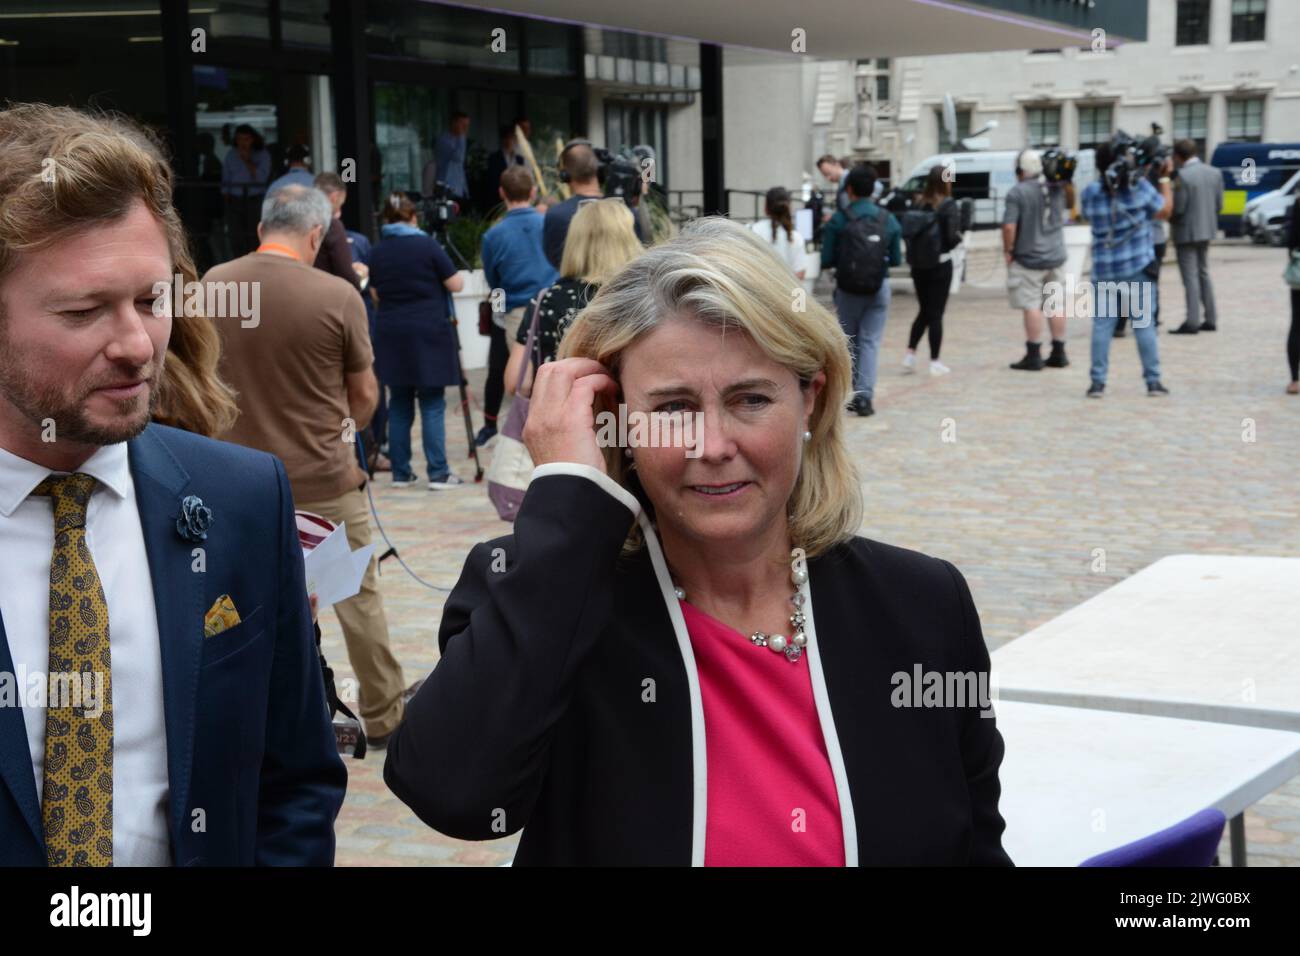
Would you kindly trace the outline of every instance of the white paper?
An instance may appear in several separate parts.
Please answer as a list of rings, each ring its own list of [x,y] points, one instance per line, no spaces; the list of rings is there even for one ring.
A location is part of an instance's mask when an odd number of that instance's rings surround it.
[[[354,551],[349,550],[345,524],[340,524],[313,549],[304,552],[307,592],[316,594],[319,607],[329,606],[351,597],[359,592],[364,574],[377,545],[373,543]]]
[[[813,221],[812,210],[809,208],[802,208],[796,211],[794,219],[795,227],[805,241],[811,241],[813,236]]]

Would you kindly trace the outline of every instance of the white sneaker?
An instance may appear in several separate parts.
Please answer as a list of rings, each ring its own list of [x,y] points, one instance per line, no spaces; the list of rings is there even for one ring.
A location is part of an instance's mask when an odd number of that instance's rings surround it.
[[[912,352],[908,352],[905,356],[902,362],[902,366],[904,374],[910,374],[914,372],[916,363],[915,354]]]
[[[932,360],[930,363],[930,374],[933,376],[938,376],[947,374],[952,370],[938,360]]]
[[[430,490],[446,490],[462,486],[466,483],[460,477],[453,473],[449,473],[445,478],[437,481],[430,481],[428,485]]]

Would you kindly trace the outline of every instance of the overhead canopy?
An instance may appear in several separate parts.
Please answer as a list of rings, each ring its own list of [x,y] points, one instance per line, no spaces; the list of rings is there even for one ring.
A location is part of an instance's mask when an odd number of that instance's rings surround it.
[[[1094,43],[1094,29],[1104,29],[1108,45],[1146,38],[1147,0],[848,0],[684,0],[455,0],[455,5],[592,26],[689,39],[720,45],[786,53],[801,52],[818,59],[851,59],[1002,50],[1059,48]],[[803,30],[804,50],[792,51],[796,30]]]

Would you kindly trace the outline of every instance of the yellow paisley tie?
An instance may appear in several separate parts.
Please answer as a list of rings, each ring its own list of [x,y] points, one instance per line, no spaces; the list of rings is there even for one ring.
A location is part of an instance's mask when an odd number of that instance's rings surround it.
[[[32,493],[53,499],[55,540],[51,563],[49,597],[49,695],[47,705],[42,817],[49,866],[111,866],[113,861],[112,823],[113,741],[111,662],[106,599],[86,540],[86,513],[96,478],[82,472],[69,475],[49,475]]]

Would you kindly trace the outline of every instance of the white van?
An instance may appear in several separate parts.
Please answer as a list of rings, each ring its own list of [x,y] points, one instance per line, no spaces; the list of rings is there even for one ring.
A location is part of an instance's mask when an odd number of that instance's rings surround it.
[[[928,157],[916,166],[909,177],[892,191],[885,201],[892,212],[899,214],[907,208],[913,196],[920,192],[930,169],[935,165],[952,164],[956,176],[953,186],[954,200],[971,199],[973,203],[972,228],[993,228],[1001,225],[1005,204],[1006,193],[1016,184],[1015,168],[1019,150],[969,151],[938,154]],[[1076,197],[1095,176],[1094,150],[1088,149],[1072,153],[1078,159],[1073,181]]]
[[[1296,171],[1286,183],[1279,188],[1262,194],[1248,201],[1243,212],[1243,230],[1254,242],[1282,246],[1286,240],[1285,231],[1289,212],[1300,194],[1300,171]]]

